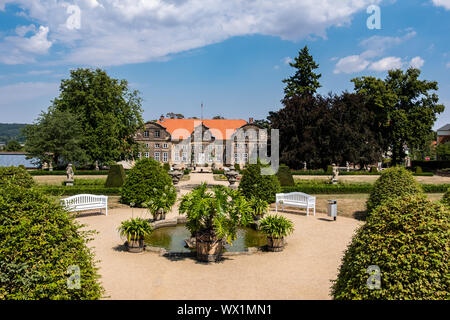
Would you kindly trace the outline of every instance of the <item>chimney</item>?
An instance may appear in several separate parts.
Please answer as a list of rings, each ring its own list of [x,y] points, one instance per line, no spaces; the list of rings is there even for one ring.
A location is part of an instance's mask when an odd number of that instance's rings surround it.
[[[248,124],[252,124],[254,122],[254,118],[252,117],[250,117],[248,122],[250,123]]]
[[[164,115],[161,115],[159,121],[162,122],[166,119],[165,118]]]

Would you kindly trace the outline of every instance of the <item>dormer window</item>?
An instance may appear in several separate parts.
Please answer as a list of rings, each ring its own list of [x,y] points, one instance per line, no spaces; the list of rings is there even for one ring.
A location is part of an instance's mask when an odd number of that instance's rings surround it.
[[[155,130],[154,133],[154,137],[159,138],[160,136],[160,130]]]
[[[144,137],[149,137],[149,131],[144,131]]]

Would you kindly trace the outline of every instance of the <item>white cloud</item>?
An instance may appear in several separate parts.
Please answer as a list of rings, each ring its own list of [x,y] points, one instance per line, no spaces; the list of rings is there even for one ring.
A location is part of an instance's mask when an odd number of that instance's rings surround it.
[[[293,61],[294,60],[290,57],[286,57],[282,59],[283,63],[287,65]]]
[[[445,8],[446,10],[450,10],[450,0],[432,0],[433,4],[437,6],[441,6]]]
[[[393,69],[397,69],[402,68],[403,64],[403,62],[401,58],[397,57],[387,57],[370,64],[369,69],[375,71],[382,72],[380,71],[385,71]]]
[[[446,68],[450,68],[450,63],[449,61],[446,65]]]
[[[267,0],[165,0],[73,0],[72,4],[78,6],[81,11],[80,29],[66,27],[68,17],[67,2],[54,0],[0,0],[0,7],[6,3],[15,3],[24,9],[24,15],[42,25],[48,26],[51,31],[48,35],[50,40],[57,44],[63,44],[66,62],[101,66],[143,62],[162,58],[173,54],[219,42],[234,36],[258,34],[275,36],[288,40],[297,40],[310,36],[326,37],[326,29],[332,26],[341,26],[350,24],[354,14],[364,10],[372,3],[380,3],[382,0],[304,0],[300,1],[286,0],[271,1]]]
[[[424,59],[423,59],[419,56],[412,58],[409,64],[412,68],[416,68],[419,69],[424,65],[425,61]]]
[[[335,67],[334,72],[335,74],[344,73],[352,73],[359,72],[365,70],[370,63],[370,62],[364,59],[359,55],[354,55],[352,56],[348,56],[343,58],[339,60]]]

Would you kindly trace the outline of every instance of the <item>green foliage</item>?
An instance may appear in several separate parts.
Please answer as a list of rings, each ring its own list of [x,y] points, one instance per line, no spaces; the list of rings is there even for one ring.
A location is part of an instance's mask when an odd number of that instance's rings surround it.
[[[212,237],[218,239],[225,239],[229,243],[236,239],[237,231],[237,226],[246,226],[253,222],[252,209],[246,199],[239,191],[230,189],[223,186],[214,186],[213,192],[208,191],[206,184],[202,184],[189,193],[184,195],[180,203],[179,214],[187,214],[187,228],[193,235],[208,233]]]
[[[445,142],[447,143],[442,143],[436,146],[436,154],[438,159],[442,161],[450,161],[450,142]]]
[[[420,166],[416,166],[415,169],[415,173],[418,174],[422,174],[423,172],[421,167]]]
[[[66,175],[66,171],[60,170],[49,171],[47,170],[31,170],[29,172],[31,176],[36,176],[57,175]],[[76,170],[76,174],[79,175],[106,175],[110,172],[106,170],[101,170],[97,171],[93,170]]]
[[[257,198],[252,198],[249,202],[251,208],[254,216],[262,216],[268,212],[269,208],[269,204],[265,200]]]
[[[234,169],[239,172],[240,172],[241,169],[239,164],[237,163],[234,164]]]
[[[170,169],[170,164],[168,163],[164,163],[163,166],[164,170],[169,171]]]
[[[260,230],[268,236],[274,238],[282,238],[290,234],[294,231],[294,227],[293,222],[282,216],[278,215],[269,215],[261,220],[260,225]]]
[[[297,95],[301,96],[304,95],[311,95],[315,94],[317,89],[321,87],[319,80],[321,74],[314,73],[314,70],[319,68],[319,65],[314,61],[313,57],[309,54],[309,50],[307,46],[305,46],[294,59],[294,61],[289,63],[290,66],[296,69],[295,74],[282,82],[287,84],[284,90],[285,96],[288,98]]]
[[[25,124],[19,124],[13,123],[15,124],[5,123],[0,123],[0,142],[2,142],[7,143],[8,141],[13,139],[23,143],[24,142],[25,142],[22,135],[21,136],[21,131],[25,126]]]
[[[332,175],[333,173],[333,167],[332,165],[328,165],[327,168],[326,172],[328,175]]]
[[[424,195],[417,194],[413,195],[409,194],[402,197],[393,199],[376,208],[368,218],[365,224],[358,229],[344,255],[337,279],[332,286],[332,294],[335,299],[394,300],[450,300],[449,286],[450,282],[448,245],[450,240],[449,226],[450,210],[439,204],[428,201]],[[369,289],[367,285],[369,275],[366,269],[371,265],[379,266],[381,280],[380,289]]]
[[[275,202],[275,197],[276,193],[279,193],[281,189],[280,184],[276,175],[262,175],[260,170],[264,167],[258,162],[257,164],[248,164],[246,168],[243,172],[241,180],[239,184],[239,189],[245,197],[249,200],[253,198],[257,198],[262,199],[270,203]]]
[[[132,218],[121,222],[121,224],[118,229],[121,237],[127,237],[127,241],[135,240],[139,239],[151,234],[154,230],[148,220],[141,218]]]
[[[184,174],[185,175],[189,175],[191,171],[192,170],[186,169],[183,170]]]
[[[377,173],[378,172],[378,168],[373,166],[370,168],[370,173]]]
[[[397,197],[412,194],[422,193],[423,191],[420,185],[415,179],[409,171],[402,167],[393,167],[384,171],[375,183],[372,191],[367,202],[367,210],[369,214],[374,209],[385,201]]]
[[[450,187],[445,193],[442,199],[441,198],[441,202],[445,205],[450,208]]]
[[[122,165],[120,164],[118,165],[112,165],[109,170],[107,179],[105,185],[105,187],[121,187],[124,183],[126,179],[126,176],[125,171]]]
[[[107,188],[102,185],[84,185],[64,186],[44,185],[35,187],[43,193],[48,195],[59,196],[63,196],[63,195],[67,196],[79,194],[85,194],[106,195],[120,195],[121,191],[121,188],[111,187],[112,188]]]
[[[404,72],[399,69],[389,71],[385,80],[369,77],[356,78],[352,80],[356,92],[364,96],[366,105],[376,118],[374,123],[379,125],[377,131],[382,137],[383,150],[392,150],[392,161],[394,165],[401,163],[405,157],[405,144],[411,149],[422,149],[427,144],[438,114],[444,111],[444,106],[439,104],[439,98],[435,92],[438,88],[438,82],[418,79],[421,73],[419,69],[410,68]]]
[[[42,112],[36,121],[31,125],[27,125],[24,129],[24,134],[26,138],[25,151],[29,153],[29,157],[38,159],[42,163],[51,161],[54,167],[61,163],[65,165],[69,163],[84,165],[88,160],[84,148],[82,138],[85,133],[83,130],[76,113],[72,113],[68,111],[61,111],[51,106],[47,112]]]
[[[7,184],[11,184],[27,188],[30,188],[35,185],[34,181],[30,174],[22,167],[17,167],[12,166],[8,167],[0,167],[0,188]]]
[[[161,196],[164,192],[169,198],[168,203],[172,206],[176,200],[176,193],[173,188],[172,180],[168,173],[164,170],[158,161],[149,158],[145,158],[136,162],[135,166],[129,171],[126,179],[121,191],[121,202],[127,204],[134,203],[138,207],[143,207],[151,200]]]
[[[295,184],[294,180],[290,171],[289,167],[285,165],[280,165],[277,173],[277,177],[279,181],[281,186],[294,186]]]
[[[450,168],[450,160],[439,160],[437,161],[412,161],[412,166],[414,167],[419,166],[421,167],[423,171],[434,171],[436,170]]]
[[[22,151],[23,147],[22,146],[18,141],[14,140],[10,140],[7,144],[4,149],[4,151]]]
[[[144,204],[152,215],[155,220],[159,213],[163,214],[169,212],[173,205],[175,201],[172,199],[176,199],[176,189],[174,186],[170,187],[166,184],[162,193],[155,193],[151,200]]]
[[[61,299],[65,300],[80,299],[99,299],[103,292],[98,279],[97,269],[94,264],[95,257],[86,244],[93,232],[82,231],[80,225],[56,202],[34,189],[28,189],[13,185],[0,188],[0,300],[7,299]],[[81,289],[69,289],[67,284],[68,278],[72,275],[68,270],[68,266],[78,266],[80,271]]]
[[[53,107],[57,110],[70,113],[76,115],[82,130],[81,142],[91,164],[98,160],[100,165],[127,158],[132,151],[136,152],[136,143],[132,137],[143,124],[142,116],[141,99],[138,91],[131,91],[126,80],[113,79],[102,69],[85,69],[79,68],[70,72],[70,79],[65,79],[61,81],[59,96],[53,100]]]

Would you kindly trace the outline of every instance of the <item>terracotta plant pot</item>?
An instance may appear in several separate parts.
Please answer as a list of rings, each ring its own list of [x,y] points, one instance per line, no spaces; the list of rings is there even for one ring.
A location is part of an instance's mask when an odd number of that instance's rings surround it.
[[[223,243],[221,239],[217,240],[218,239],[205,239],[205,237],[196,237],[196,246],[197,258],[199,261],[210,262],[214,262],[219,260],[221,256],[223,249]]]
[[[279,238],[267,237],[268,249],[270,251],[274,252],[278,252],[283,251],[285,245],[284,238]]]
[[[130,252],[136,253],[143,252],[144,248],[144,237],[137,238],[139,239],[130,238],[130,241],[127,241],[126,244],[127,250]]]

